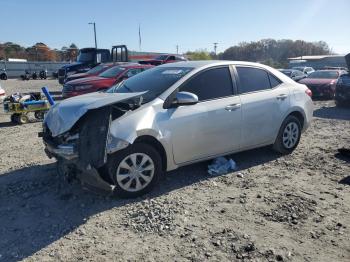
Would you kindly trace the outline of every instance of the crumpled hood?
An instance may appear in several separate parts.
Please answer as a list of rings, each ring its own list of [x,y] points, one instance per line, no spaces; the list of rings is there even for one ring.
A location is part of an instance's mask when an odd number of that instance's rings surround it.
[[[89,110],[98,108],[133,98],[139,97],[146,92],[130,93],[100,93],[91,93],[67,99],[54,105],[45,116],[44,122],[50,130],[53,137],[55,137],[66,132],[71,129],[76,122]]]

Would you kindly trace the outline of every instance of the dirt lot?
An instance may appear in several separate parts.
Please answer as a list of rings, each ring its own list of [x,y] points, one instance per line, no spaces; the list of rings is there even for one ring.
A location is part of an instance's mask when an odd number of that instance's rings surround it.
[[[55,164],[44,155],[42,141],[36,136],[42,123],[32,123],[21,126],[14,126],[9,123],[9,115],[0,114],[0,261],[15,261],[19,260],[34,261],[139,261],[204,261],[350,261],[350,160],[337,154],[337,148],[350,145],[350,109],[339,109],[330,101],[316,101],[315,106],[315,119],[310,129],[303,135],[300,145],[292,155],[282,157],[265,148],[237,154],[231,156],[237,163],[240,170],[223,176],[213,177],[206,173],[208,162],[189,166],[165,175],[160,184],[152,193],[141,198],[130,200],[122,200],[98,196],[82,190],[78,184],[66,185],[56,177]],[[60,91],[56,80],[23,82],[16,80],[9,80],[1,83],[7,92],[37,90],[44,84],[54,91]]]

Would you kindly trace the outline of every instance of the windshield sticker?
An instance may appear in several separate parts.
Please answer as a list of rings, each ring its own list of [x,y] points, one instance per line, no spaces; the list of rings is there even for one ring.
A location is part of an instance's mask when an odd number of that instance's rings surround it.
[[[183,70],[179,69],[181,70],[177,69],[172,69],[170,70],[166,70],[162,72],[162,74],[173,75],[175,75],[183,73]]]

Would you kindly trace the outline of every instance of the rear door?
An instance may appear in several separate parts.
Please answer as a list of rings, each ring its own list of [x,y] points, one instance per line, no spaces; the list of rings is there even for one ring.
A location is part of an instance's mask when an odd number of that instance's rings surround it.
[[[278,132],[283,119],[282,119],[289,108],[290,102],[290,97],[289,88],[273,75],[264,69],[256,67],[242,66],[236,66],[236,70],[238,81],[238,89],[240,96],[242,107],[242,148],[254,147],[268,143],[272,143]]]
[[[198,103],[194,105],[178,107],[169,111],[170,117],[169,121],[167,122],[172,133],[171,135],[173,148],[174,161],[178,164],[192,161],[228,152],[239,149],[241,141],[241,108],[239,96],[235,94],[231,74],[231,69],[227,66],[208,69],[195,75],[181,86],[179,90],[193,93],[197,95],[199,99]]]

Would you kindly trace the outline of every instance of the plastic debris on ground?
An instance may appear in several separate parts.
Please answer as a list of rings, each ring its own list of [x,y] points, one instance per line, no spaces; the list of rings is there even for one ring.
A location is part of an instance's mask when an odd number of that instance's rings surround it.
[[[221,175],[226,174],[237,169],[237,166],[234,160],[230,159],[228,160],[224,157],[219,157],[215,159],[214,159],[212,163],[213,164],[208,165],[208,173],[213,176]]]

